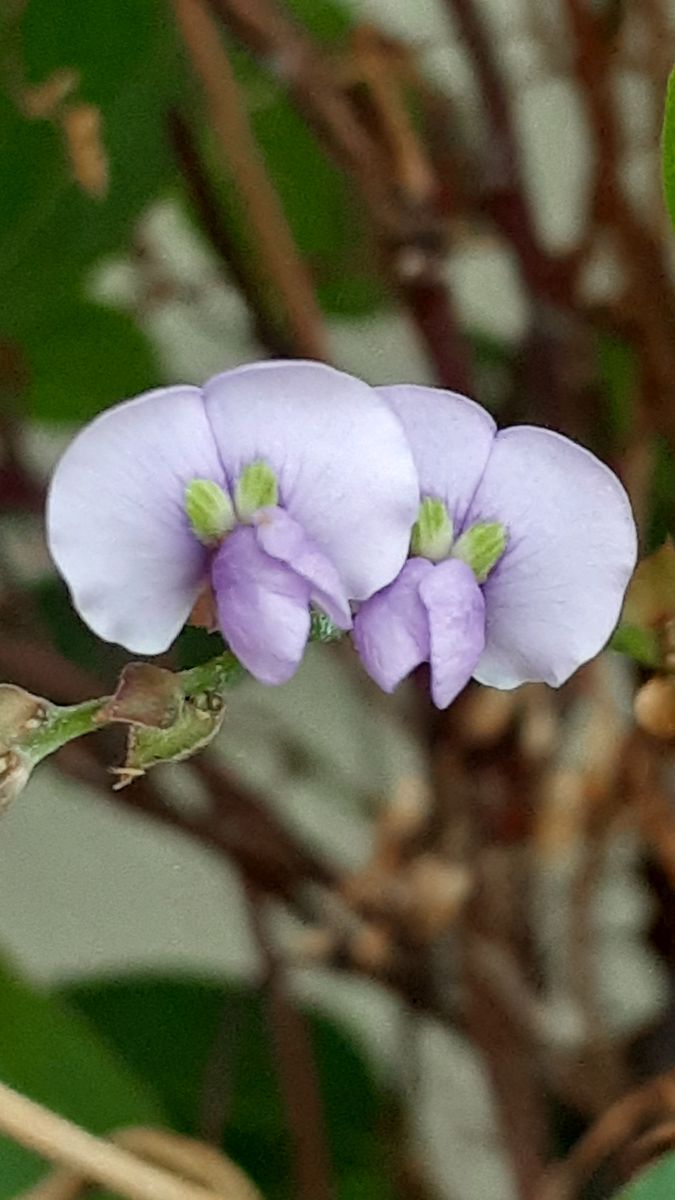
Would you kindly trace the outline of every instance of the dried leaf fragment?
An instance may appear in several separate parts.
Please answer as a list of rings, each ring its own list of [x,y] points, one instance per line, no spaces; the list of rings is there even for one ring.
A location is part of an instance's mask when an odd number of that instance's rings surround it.
[[[76,104],[65,109],[61,117],[61,124],[65,138],[73,176],[84,192],[96,199],[103,199],[107,194],[109,179],[109,166],[102,135],[102,120],[100,108],[89,104]]]
[[[100,723],[116,722],[157,729],[168,729],[174,725],[181,711],[183,696],[177,677],[171,672],[152,664],[140,663],[129,663],[122,671],[115,693],[100,711],[98,718]]]

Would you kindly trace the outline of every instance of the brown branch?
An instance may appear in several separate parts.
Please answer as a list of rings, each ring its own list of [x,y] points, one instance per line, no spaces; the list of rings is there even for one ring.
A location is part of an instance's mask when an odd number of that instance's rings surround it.
[[[172,0],[177,22],[194,70],[202,84],[222,163],[240,193],[260,253],[261,263],[279,293],[297,353],[311,359],[328,360],[330,356],[326,334],[311,280],[299,255],[276,191],[270,180],[251,127],[231,64],[207,5],[203,0]]]
[[[263,986],[267,997],[268,1011],[279,1084],[294,1150],[295,1181],[299,1200],[333,1200],[335,1193],[328,1150],[322,1099],[309,1029],[305,1018],[289,995],[286,974],[269,936],[265,900],[250,884],[246,889],[252,930],[260,953],[263,972]]]
[[[510,95],[476,0],[444,0],[446,8],[455,21],[469,54],[480,88],[480,93],[490,136],[484,163],[486,206],[491,216],[517,253],[523,276],[533,296],[543,298],[554,303],[570,303],[569,284],[563,263],[553,261],[540,244],[523,174],[519,145],[512,118]]]
[[[200,155],[188,122],[176,111],[169,115],[169,134],[175,157],[181,173],[192,208],[205,236],[246,304],[252,319],[257,340],[272,356],[281,358],[292,357],[293,343],[267,312],[267,305],[251,265],[234,236],[230,233],[215,189]]]
[[[633,1138],[643,1133],[645,1125],[653,1121],[672,1116],[675,1111],[675,1073],[669,1072],[652,1080],[618,1102],[603,1115],[577,1144],[565,1161],[552,1169],[543,1180],[535,1194],[535,1200],[575,1200],[584,1182],[613,1154],[624,1151]]]
[[[420,197],[417,171],[413,193],[400,186],[405,177],[392,162],[389,147],[392,120],[400,122],[400,108],[384,123],[385,133],[378,138],[360,119],[351,100],[341,86],[335,66],[316,43],[271,0],[210,0],[211,6],[247,47],[274,66],[276,75],[284,80],[298,107],[335,161],[347,171],[358,187],[377,236],[392,285],[405,306],[432,363],[439,384],[462,391],[471,391],[471,366],[468,346],[460,332],[442,270],[447,248],[444,219],[436,207],[438,187]],[[410,158],[410,138],[414,131],[408,128],[405,154]]]
[[[675,314],[670,273],[662,247],[635,211],[626,196],[619,168],[623,149],[613,90],[613,44],[604,27],[581,0],[564,0],[573,41],[575,73],[587,111],[594,146],[596,166],[592,211],[594,228],[610,227],[614,232],[627,267],[629,283],[617,307],[625,333],[635,345],[642,371],[641,401],[654,426],[675,445],[675,408],[672,403],[672,382],[675,377]]]
[[[386,173],[386,163],[380,147],[360,123],[348,98],[336,83],[332,62],[324,56],[306,32],[283,13],[272,0],[210,0],[212,7],[235,34],[250,50],[268,63],[285,83],[308,122],[343,167],[357,180],[365,201],[379,229],[392,237],[400,234],[399,215],[391,193]]]
[[[468,953],[464,973],[467,992],[465,1028],[482,1057],[495,1096],[497,1117],[520,1199],[534,1200],[546,1157],[547,1140],[546,1117],[543,1099],[543,1080],[538,1078],[539,1066],[530,1038],[524,1030],[522,1021],[514,1020],[508,1005],[504,1004],[499,991],[488,983],[486,972],[476,969],[476,964]]]

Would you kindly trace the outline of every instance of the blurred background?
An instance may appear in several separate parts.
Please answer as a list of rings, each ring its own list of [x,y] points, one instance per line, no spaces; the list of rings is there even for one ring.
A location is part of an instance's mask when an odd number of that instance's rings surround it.
[[[168,1128],[222,1147],[271,1200],[484,1200],[657,1200],[675,1195],[675,1075],[675,1014],[675,793],[673,784],[675,571],[668,539],[675,520],[675,256],[661,191],[659,145],[666,81],[675,56],[673,0],[96,0],[3,0],[0,28],[0,678],[65,704],[110,691],[127,656],[94,638],[77,618],[44,548],[43,495],[51,467],[75,430],[109,404],[164,382],[201,381],[223,368],[267,356],[322,358],[369,380],[438,383],[477,398],[503,423],[540,422],[578,439],[615,467],[632,495],[644,558],[617,644],[556,693],[535,685],[504,694],[473,686],[443,715],[430,710],[423,677],[385,698],[360,672],[347,646],[311,646],[297,678],[278,690],[244,682],[233,694],[223,732],[205,754],[112,791],[123,747],[108,733],[68,745],[39,769],[0,827],[0,1077],[97,1133],[136,1123]],[[0,1140],[0,1197],[14,1197],[46,1173],[44,1162]],[[218,654],[220,639],[187,629],[162,664],[181,669]]]

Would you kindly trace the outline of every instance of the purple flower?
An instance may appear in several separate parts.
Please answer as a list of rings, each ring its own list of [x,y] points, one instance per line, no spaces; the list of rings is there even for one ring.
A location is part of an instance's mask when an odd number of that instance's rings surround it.
[[[550,430],[523,426],[497,431],[492,418],[480,406],[458,395],[424,387],[404,386],[377,389],[403,423],[418,471],[422,502],[412,537],[411,555],[396,579],[361,606],[354,620],[354,641],[368,673],[388,692],[421,663],[430,662],[434,703],[446,708],[472,676],[486,685],[508,689],[533,680],[558,686],[605,645],[616,623],[636,557],[636,532],[627,496],[615,475],[588,451]]]
[[[50,550],[82,617],[98,635],[138,653],[155,654],[167,649],[206,587],[213,590],[220,628],[233,650],[250,671],[265,683],[280,683],[294,674],[309,635],[311,604],[320,608],[343,630],[351,627],[350,600],[364,600],[393,579],[403,564],[419,500],[416,473],[402,427],[383,398],[365,384],[328,367],[310,362],[273,362],[239,368],[211,379],[204,387],[174,387],[153,391],[105,412],[77,436],[58,465],[51,484],[47,519]]]

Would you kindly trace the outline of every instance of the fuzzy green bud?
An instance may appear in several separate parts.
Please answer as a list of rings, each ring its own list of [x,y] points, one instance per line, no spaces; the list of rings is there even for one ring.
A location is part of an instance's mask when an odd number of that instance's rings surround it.
[[[255,461],[245,468],[237,482],[235,490],[235,505],[237,513],[241,521],[250,521],[255,512],[262,508],[275,506],[278,501],[278,486],[276,476],[269,466],[261,461]]]
[[[424,557],[432,561],[437,562],[447,558],[451,550],[453,538],[453,523],[443,502],[439,499],[426,497],[420,506],[417,522],[413,527],[411,538],[411,555],[418,557]]]
[[[229,497],[217,483],[209,480],[195,479],[186,486],[184,500],[185,510],[196,537],[207,545],[218,542],[234,527],[236,519],[232,503]]]
[[[477,523],[466,531],[458,540],[452,550],[452,556],[465,562],[473,571],[479,583],[483,583],[504,553],[507,542],[507,532],[503,525],[497,522],[490,523]]]

